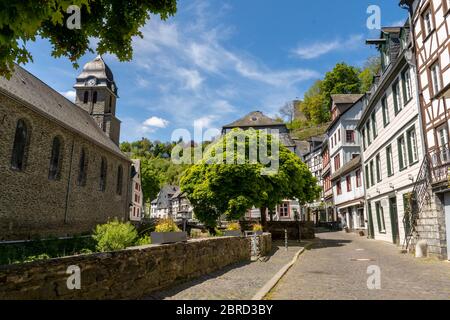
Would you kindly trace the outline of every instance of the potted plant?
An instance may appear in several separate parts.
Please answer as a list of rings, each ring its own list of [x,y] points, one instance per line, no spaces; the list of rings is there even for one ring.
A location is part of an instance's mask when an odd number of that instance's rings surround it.
[[[263,228],[261,224],[254,224],[252,228],[252,231],[257,235],[262,235],[263,233]]]
[[[236,237],[241,237],[242,235],[242,233],[241,228],[239,223],[230,223],[227,228],[224,232],[224,236],[231,237],[229,236]]]
[[[155,232],[151,232],[151,240],[152,244],[164,244],[180,242],[187,241],[187,233],[180,230],[176,224],[172,219],[163,219],[157,224],[155,228]]]

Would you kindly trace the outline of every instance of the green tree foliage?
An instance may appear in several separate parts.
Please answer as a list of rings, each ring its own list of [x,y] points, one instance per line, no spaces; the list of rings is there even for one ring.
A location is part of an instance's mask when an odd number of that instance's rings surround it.
[[[96,242],[96,249],[101,252],[119,250],[132,246],[138,241],[138,233],[134,227],[128,222],[124,223],[120,222],[116,219],[105,224],[97,225],[94,231],[93,238]]]
[[[0,75],[9,76],[14,62],[23,63],[30,61],[32,57],[26,46],[28,41],[35,41],[38,36],[49,40],[53,46],[52,55],[56,57],[66,56],[77,66],[76,61],[88,51],[93,51],[89,46],[90,38],[98,39],[96,50],[99,54],[109,53],[114,54],[122,61],[129,61],[132,57],[132,38],[136,36],[142,37],[142,33],[138,30],[150,19],[151,14],[157,15],[164,20],[176,13],[177,7],[177,0],[146,0],[140,1],[118,0],[51,0],[47,1],[37,0],[9,0],[0,2]],[[67,29],[66,22],[73,12],[67,13],[67,8],[71,5],[78,5],[81,10],[81,29]]]
[[[175,185],[179,185],[180,180],[182,173],[190,166],[186,165],[179,165],[172,163],[170,159],[150,158],[141,159],[141,170],[142,188],[145,201],[149,202],[156,198],[157,194],[163,186],[168,184]]]
[[[175,185],[179,185],[182,173],[190,166],[187,164],[176,164],[171,161],[170,156],[174,147],[179,143],[189,151],[191,147],[195,147],[198,145],[192,141],[183,144],[182,140],[175,142],[168,142],[152,141],[146,138],[132,142],[122,142],[120,146],[121,150],[126,153],[132,158],[141,160],[141,170],[142,188],[145,202],[150,202],[155,199],[158,193],[163,186],[168,184]],[[206,141],[201,144],[203,151],[212,142]]]
[[[320,83],[320,88],[328,108],[329,111],[331,104],[331,94],[356,94],[361,92],[361,81],[359,77],[360,72],[358,68],[348,65],[344,63],[338,63],[331,72],[326,73],[324,80]]]
[[[289,126],[294,129],[302,129],[313,126],[314,127],[329,121],[331,117],[330,112],[332,94],[347,94],[364,93],[370,90],[372,85],[374,76],[378,73],[381,67],[379,58],[375,57],[370,57],[364,65],[362,71],[358,68],[342,63],[337,63],[331,72],[326,73],[324,79],[316,81],[306,92],[303,100],[299,104],[300,111],[305,115],[306,121],[295,121]]]
[[[304,95],[304,99],[299,105],[300,111],[305,115],[306,119],[314,125],[317,125],[329,121],[330,116],[330,112],[328,108],[325,100],[325,96],[322,90],[322,80],[316,81]]]
[[[361,93],[363,93],[369,91],[373,83],[373,80],[374,76],[378,74],[381,69],[381,62],[379,57],[370,57],[366,62],[359,76],[361,83]]]
[[[262,159],[263,155],[259,152],[256,163],[248,158],[250,141],[257,141],[258,148],[265,145],[270,150],[270,142],[273,137],[260,131],[250,130],[245,132],[246,139],[238,139],[233,143],[234,150],[247,150],[243,152],[233,152],[234,164],[224,163],[227,156],[227,143],[232,135],[244,132],[240,130],[234,130],[210,146],[200,162],[187,169],[181,180],[181,190],[187,193],[198,219],[212,229],[216,226],[217,220],[224,215],[230,220],[238,220],[253,206],[262,208],[267,207],[274,207],[286,198],[297,198],[302,202],[308,202],[317,198],[319,191],[316,180],[312,175],[305,164],[301,162],[299,158],[285,147],[280,145],[278,150],[271,150],[268,155],[272,160],[279,156],[279,170],[272,175],[263,175],[261,170],[269,168]]]

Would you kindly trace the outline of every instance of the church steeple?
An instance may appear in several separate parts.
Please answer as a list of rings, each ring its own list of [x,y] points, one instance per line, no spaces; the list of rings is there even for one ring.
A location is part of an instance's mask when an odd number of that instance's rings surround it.
[[[95,59],[85,64],[81,73],[77,78],[74,87],[76,90],[76,99],[75,103],[91,115],[96,121],[100,128],[119,146],[120,128],[120,121],[115,117],[116,112],[117,88],[115,84],[113,75],[110,69],[104,61],[101,56],[97,56]]]

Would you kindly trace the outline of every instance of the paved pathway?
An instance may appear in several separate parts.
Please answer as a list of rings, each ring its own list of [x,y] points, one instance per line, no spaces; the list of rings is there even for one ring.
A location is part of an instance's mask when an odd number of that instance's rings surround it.
[[[318,238],[312,247],[303,253],[298,260],[266,298],[284,300],[307,300],[324,299],[328,300],[337,299],[342,300],[365,299],[450,299],[450,263],[431,259],[415,259],[411,254],[401,254],[398,247],[388,243],[367,239],[354,234],[346,234],[342,232],[316,234]],[[367,268],[372,265],[379,266],[381,271],[381,290],[369,290],[367,286],[368,277]],[[356,259],[368,259],[372,261],[360,261]]]
[[[249,300],[285,265],[291,261],[296,253],[301,249],[301,244],[297,242],[292,242],[287,252],[281,243],[274,243],[272,254],[262,260],[256,262],[235,264],[218,271],[211,274],[166,290],[154,293],[145,299],[188,300]]]

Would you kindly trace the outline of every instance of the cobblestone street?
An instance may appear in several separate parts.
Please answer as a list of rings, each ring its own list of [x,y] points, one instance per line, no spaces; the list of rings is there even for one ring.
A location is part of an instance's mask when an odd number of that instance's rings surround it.
[[[297,242],[293,242],[289,244],[289,249],[287,252],[281,243],[273,242],[273,248],[272,255],[256,262],[251,262],[232,265],[222,270],[189,282],[174,287],[164,291],[155,292],[145,299],[149,299],[184,300],[249,300],[284,266],[291,261],[297,252],[302,248],[301,244]]]
[[[354,234],[346,234],[342,232],[335,232],[331,233],[317,233],[318,238],[314,245],[302,254],[298,260],[266,298],[270,299],[291,300],[340,299],[344,300],[369,299],[450,299],[450,263],[431,259],[416,260],[412,255],[400,253],[400,248],[388,243],[367,239]],[[381,272],[381,290],[369,290],[367,286],[367,268],[372,265],[380,266]]]

